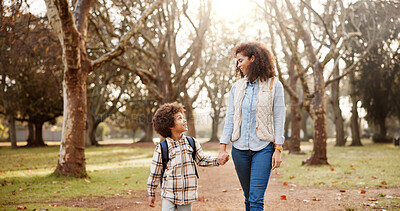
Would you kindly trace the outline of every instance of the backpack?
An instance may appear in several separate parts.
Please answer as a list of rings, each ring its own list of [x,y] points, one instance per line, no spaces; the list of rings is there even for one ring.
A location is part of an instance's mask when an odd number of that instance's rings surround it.
[[[165,140],[160,143],[162,158],[162,162],[163,168],[161,172],[160,185],[162,185],[163,176],[168,163],[169,159],[168,147],[167,140]],[[186,136],[187,139],[189,143],[193,150],[192,154],[193,160],[195,160],[196,152],[196,147],[194,139],[192,137]],[[195,171],[197,178],[199,178],[196,166],[196,163],[195,166]]]

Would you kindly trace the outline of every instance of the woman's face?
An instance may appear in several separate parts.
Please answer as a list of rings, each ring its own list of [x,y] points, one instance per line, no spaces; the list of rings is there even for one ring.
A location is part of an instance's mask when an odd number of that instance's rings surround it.
[[[241,70],[244,75],[247,75],[249,71],[249,66],[254,60],[254,56],[253,56],[250,58],[244,55],[240,52],[236,54],[237,63],[237,67]]]

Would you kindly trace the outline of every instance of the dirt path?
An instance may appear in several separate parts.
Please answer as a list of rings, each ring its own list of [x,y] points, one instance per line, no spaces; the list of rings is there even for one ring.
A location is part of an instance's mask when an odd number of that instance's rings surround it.
[[[276,179],[280,176],[274,172],[271,177],[265,197],[265,210],[345,210],[349,208],[356,210],[382,210],[388,207],[380,207],[379,202],[376,206],[376,201],[371,201],[371,199],[376,199],[377,195],[381,193],[393,196],[400,196],[400,188],[368,188],[365,194],[361,194],[359,189],[347,190],[342,193],[339,189],[331,188],[300,187],[293,184],[289,184],[285,186]],[[199,168],[199,201],[193,204],[193,211],[199,211],[207,210],[214,211],[219,211],[244,210],[244,197],[237,178],[234,167],[233,162],[229,161],[226,165],[218,167],[208,168]],[[86,207],[99,208],[99,210],[138,210],[142,211],[151,210],[161,210],[161,202],[159,194],[156,197],[156,208],[148,208],[146,191],[132,193],[131,198],[116,197],[106,198],[105,197],[88,200],[75,200],[62,203],[67,206],[79,205],[81,207]],[[397,204],[390,207],[392,209],[400,209],[400,205]],[[286,196],[287,200],[281,200],[282,194]],[[365,205],[367,204],[374,205],[375,207]]]

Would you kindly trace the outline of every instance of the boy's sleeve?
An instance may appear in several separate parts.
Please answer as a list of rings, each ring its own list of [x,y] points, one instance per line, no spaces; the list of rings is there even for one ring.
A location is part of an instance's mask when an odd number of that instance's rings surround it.
[[[155,197],[155,191],[160,181],[162,168],[163,168],[162,161],[161,149],[160,144],[158,144],[155,149],[154,152],[151,165],[150,168],[150,172],[147,184],[148,194],[148,196]]]
[[[218,162],[217,161],[217,157],[212,157],[205,154],[204,153],[198,140],[194,138],[193,138],[195,142],[196,148],[196,153],[195,162],[200,166],[219,166]]]

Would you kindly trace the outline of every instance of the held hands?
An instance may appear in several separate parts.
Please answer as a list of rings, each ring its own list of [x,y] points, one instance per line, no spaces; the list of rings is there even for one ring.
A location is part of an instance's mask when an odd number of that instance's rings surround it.
[[[229,159],[229,154],[225,151],[220,151],[217,159],[219,165],[224,165]]]
[[[154,203],[155,201],[155,197],[153,197],[149,196],[148,199],[148,203],[150,207],[155,207]]]

